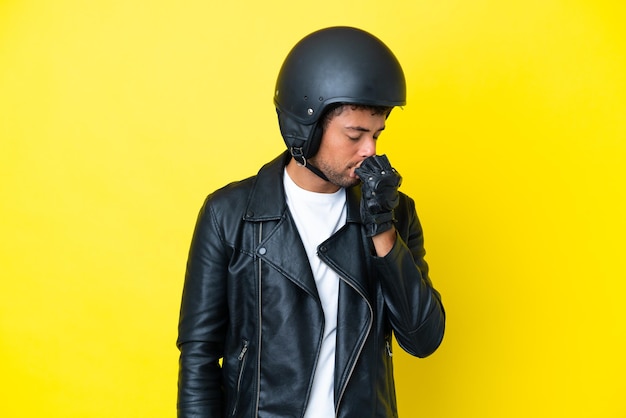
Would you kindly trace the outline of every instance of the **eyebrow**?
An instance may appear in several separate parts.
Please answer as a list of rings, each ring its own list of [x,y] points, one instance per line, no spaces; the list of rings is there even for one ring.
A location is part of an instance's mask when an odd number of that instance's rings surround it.
[[[364,128],[366,127],[356,126],[351,126],[349,125],[344,127],[345,129],[354,130],[362,132],[370,132],[370,129]],[[375,131],[375,132],[379,132],[385,130],[386,126],[382,126],[382,127]]]

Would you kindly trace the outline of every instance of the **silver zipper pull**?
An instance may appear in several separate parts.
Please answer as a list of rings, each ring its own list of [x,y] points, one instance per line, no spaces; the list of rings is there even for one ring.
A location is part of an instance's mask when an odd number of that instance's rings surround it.
[[[392,357],[393,355],[393,353],[391,349],[391,345],[389,341],[390,340],[386,340],[386,350],[389,357]]]
[[[249,344],[247,340],[244,340],[244,344],[240,353],[238,357],[238,360],[241,361],[244,357],[248,349],[248,344]]]

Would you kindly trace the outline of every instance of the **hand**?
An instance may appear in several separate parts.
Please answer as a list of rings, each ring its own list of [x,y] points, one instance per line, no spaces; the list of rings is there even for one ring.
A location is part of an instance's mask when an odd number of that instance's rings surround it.
[[[398,188],[402,182],[402,178],[398,172],[391,167],[386,155],[379,156],[375,155],[365,159],[360,166],[355,171],[362,182],[362,196],[360,208],[362,221],[366,229],[366,236],[372,237],[392,228],[395,221],[394,210],[397,206],[399,202],[399,197]]]

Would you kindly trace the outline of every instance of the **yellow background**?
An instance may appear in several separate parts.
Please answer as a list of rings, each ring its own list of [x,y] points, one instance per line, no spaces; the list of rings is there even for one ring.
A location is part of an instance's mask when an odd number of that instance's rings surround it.
[[[408,106],[392,114],[379,146],[404,176],[403,190],[414,197],[423,223],[432,278],[444,298],[448,316],[447,336],[438,352],[423,361],[395,351],[400,412],[402,417],[626,417],[624,395],[626,368],[625,238],[626,76],[626,9],[623,1],[509,0],[245,2],[114,0],[4,0],[0,10],[0,417],[174,417],[177,371],[176,326],[186,256],[197,211],[206,194],[229,181],[246,177],[283,149],[272,103],[275,78],[286,52],[308,32],[330,25],[355,25],[375,33],[392,48],[404,66],[408,83]]]

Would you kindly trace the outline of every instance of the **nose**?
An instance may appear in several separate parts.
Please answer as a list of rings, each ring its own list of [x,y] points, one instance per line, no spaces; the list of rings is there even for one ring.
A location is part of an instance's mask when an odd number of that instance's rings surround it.
[[[364,138],[362,146],[360,151],[362,156],[366,158],[375,155],[376,151],[376,140],[372,137],[368,137]]]

